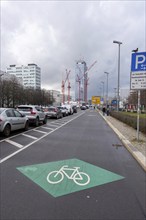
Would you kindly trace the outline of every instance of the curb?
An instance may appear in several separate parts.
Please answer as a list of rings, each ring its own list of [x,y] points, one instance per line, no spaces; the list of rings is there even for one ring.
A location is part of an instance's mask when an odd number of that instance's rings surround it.
[[[109,122],[106,117],[104,117],[101,113],[100,111],[99,113],[102,117],[113,130],[117,135],[122,142],[126,148],[132,155],[137,161],[146,172],[146,157],[134,147],[128,139],[126,139],[126,137],[122,135],[120,131],[113,126],[112,123]]]

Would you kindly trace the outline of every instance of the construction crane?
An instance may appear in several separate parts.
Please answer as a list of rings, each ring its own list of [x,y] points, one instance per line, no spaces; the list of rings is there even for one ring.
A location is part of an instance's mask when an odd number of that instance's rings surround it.
[[[87,102],[87,94],[88,90],[87,92],[88,88],[88,84],[89,78],[88,79],[87,74],[92,67],[98,62],[96,61],[94,61],[93,64],[92,63],[88,69],[87,67],[87,70],[85,72],[83,78],[84,76],[84,79],[85,83],[84,81],[85,89],[84,96],[85,102],[86,104]]]
[[[62,87],[61,85],[62,89],[63,101],[63,105],[65,102],[65,84],[67,80],[68,82],[68,101],[69,103],[70,95],[70,88],[71,88],[69,80],[69,75],[71,71],[69,69],[69,72],[66,68],[66,76],[65,80],[62,80]]]
[[[84,77],[84,100],[86,104],[87,102],[87,90],[89,78],[88,79],[87,74],[92,67],[97,63],[97,61],[93,61],[95,62],[88,68],[87,69],[82,75],[82,72],[79,66],[78,67],[78,68],[80,72],[80,77],[77,73],[77,77],[76,82],[80,83],[79,84],[79,90],[78,88],[79,92],[79,99],[78,97],[79,101],[79,105],[80,105],[81,95],[81,81]]]
[[[81,95],[81,80],[83,77],[82,72],[79,66],[78,65],[79,72],[80,70],[80,75],[77,74],[76,82],[78,82],[78,87],[79,85],[78,90],[78,99],[79,105],[80,107]]]

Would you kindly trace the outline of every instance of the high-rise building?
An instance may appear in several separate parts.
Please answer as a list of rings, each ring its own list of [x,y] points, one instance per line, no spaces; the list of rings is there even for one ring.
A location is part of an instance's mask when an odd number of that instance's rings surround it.
[[[86,84],[88,76],[87,75],[86,70],[87,72],[87,67],[86,62],[82,60],[78,60],[76,63],[75,70],[75,101],[81,102],[85,102],[86,98],[86,89],[87,85]]]
[[[38,65],[31,63],[33,64],[28,64],[27,66],[23,66],[11,65],[7,68],[6,69],[6,73],[15,75],[15,76],[21,80],[24,87],[30,87],[36,89],[41,89],[41,71],[40,67],[36,66]]]

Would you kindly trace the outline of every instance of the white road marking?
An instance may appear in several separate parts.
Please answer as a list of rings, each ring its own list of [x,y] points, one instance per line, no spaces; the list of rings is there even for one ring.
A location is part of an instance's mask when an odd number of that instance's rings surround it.
[[[0,160],[0,164],[6,161],[17,154],[29,147],[40,140],[54,132],[64,126],[70,122],[83,115],[84,114],[86,114],[84,112],[82,113],[68,121],[64,124],[59,127],[55,128],[54,130],[50,132],[45,134],[41,137],[36,140],[35,140],[27,145],[11,154]],[[7,138],[5,141],[8,140]]]
[[[6,140],[5,141],[19,148],[22,148],[24,146],[11,140],[8,139]]]
[[[51,122],[50,126],[57,127],[59,125],[57,124],[52,124]]]
[[[50,130],[54,130],[55,129],[48,127],[43,127],[45,126],[41,127],[42,128]]]
[[[57,125],[63,124],[64,123],[58,122],[53,122],[50,124]]]
[[[36,131],[40,133],[46,134],[47,132],[42,131],[35,129],[33,130]]]
[[[21,134],[24,136],[29,137],[36,140],[37,138],[36,137],[23,133],[25,134]]]

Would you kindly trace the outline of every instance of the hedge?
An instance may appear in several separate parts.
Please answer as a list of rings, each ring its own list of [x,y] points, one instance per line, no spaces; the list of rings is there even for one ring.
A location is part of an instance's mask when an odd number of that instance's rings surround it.
[[[111,116],[117,119],[130,126],[134,128],[135,129],[137,129],[137,117],[135,115],[133,116],[125,114],[121,112],[111,111],[110,114]],[[139,130],[144,133],[146,134],[146,118],[140,118],[139,121]]]

